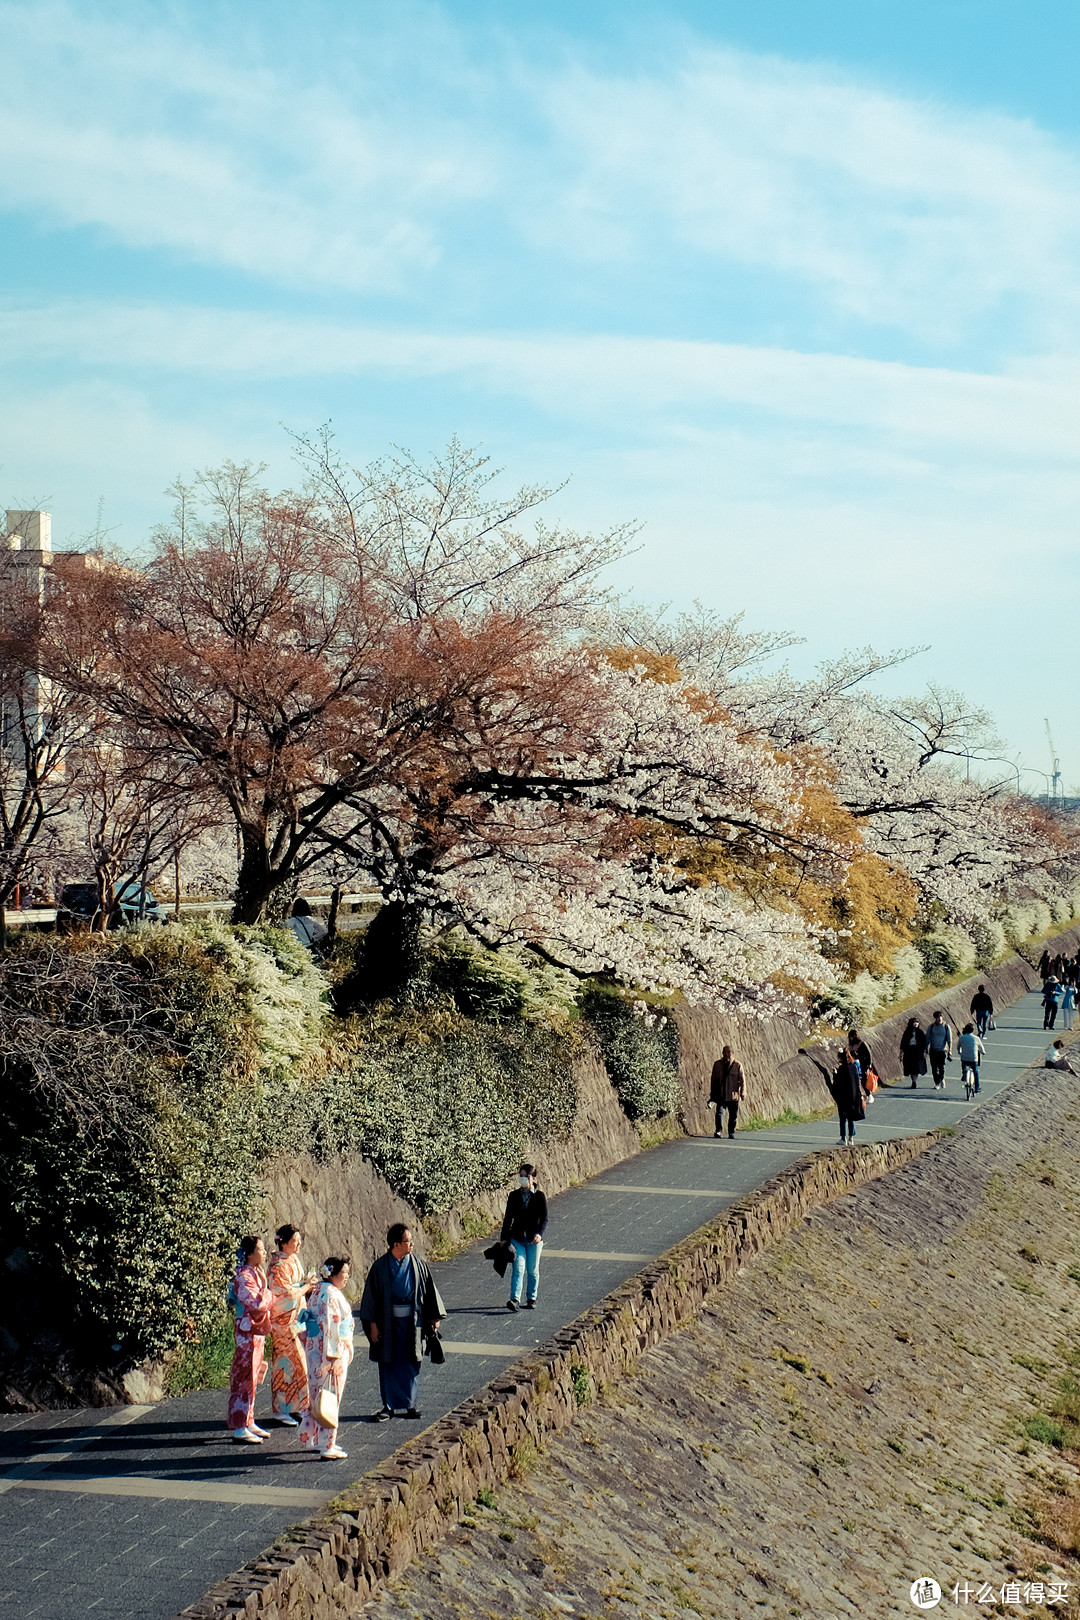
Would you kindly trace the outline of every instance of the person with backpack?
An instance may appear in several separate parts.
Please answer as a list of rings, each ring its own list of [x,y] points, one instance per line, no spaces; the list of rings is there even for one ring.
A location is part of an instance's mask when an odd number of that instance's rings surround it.
[[[969,1071],[972,1076],[974,1093],[978,1094],[980,1088],[979,1063],[985,1055],[985,1047],[973,1024],[968,1023],[958,1041],[958,1049],[962,1067],[962,1078],[966,1081]]]
[[[994,1004],[984,985],[980,984],[970,1004],[969,1012],[975,1021],[977,1032],[980,1038],[985,1037],[991,1020],[994,1014]]]
[[[328,937],[328,931],[325,925],[312,914],[310,904],[302,895],[295,900],[291,909],[291,914],[284,924],[285,928],[292,933],[306,949],[319,956]]]
[[[1060,1005],[1062,996],[1061,988],[1056,977],[1052,976],[1045,981],[1042,996],[1044,1011],[1043,1030],[1054,1030],[1057,1014]]]
[[[927,1052],[934,1081],[935,1089],[945,1089],[945,1066],[952,1056],[952,1031],[950,1025],[945,1021],[943,1012],[939,1009],[934,1012],[932,1021],[927,1032]]]

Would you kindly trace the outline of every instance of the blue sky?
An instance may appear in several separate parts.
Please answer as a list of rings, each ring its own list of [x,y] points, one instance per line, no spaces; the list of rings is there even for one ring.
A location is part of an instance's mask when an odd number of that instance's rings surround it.
[[[1045,0],[678,1],[663,6],[468,0],[308,0],[307,5],[0,3],[0,485],[6,506],[48,505],[58,543],[75,544],[94,525],[100,497],[115,540],[132,547],[168,509],[162,491],[175,476],[228,457],[269,462],[271,480],[291,480],[287,434],[331,419],[349,456],[363,463],[398,443],[424,455],[455,435],[486,448],[511,481],[562,482],[552,515],[581,528],[641,520],[641,546],[618,579],[648,601],[704,602],[807,637],[802,666],[852,645],[930,644],[900,684],[953,683],[989,707],[1025,763],[1046,770],[1043,714],[1052,717],[1068,786],[1080,783],[1080,716],[1072,679],[1078,576],[1080,317],[1080,6]]]

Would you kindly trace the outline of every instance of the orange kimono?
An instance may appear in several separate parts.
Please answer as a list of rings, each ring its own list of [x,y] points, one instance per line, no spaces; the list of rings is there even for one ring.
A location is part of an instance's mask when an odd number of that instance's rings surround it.
[[[297,1255],[285,1255],[278,1249],[271,1259],[268,1276],[272,1296],[270,1316],[272,1408],[275,1416],[290,1415],[299,1420],[308,1409],[308,1380],[305,1354],[297,1329],[297,1318],[303,1299],[304,1269]]]

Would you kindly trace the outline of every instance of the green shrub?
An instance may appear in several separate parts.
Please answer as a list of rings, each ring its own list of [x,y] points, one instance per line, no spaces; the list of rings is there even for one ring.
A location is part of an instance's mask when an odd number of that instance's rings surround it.
[[[430,1009],[409,1015],[384,1012],[352,1020],[330,1071],[322,1078],[309,1097],[310,1143],[323,1157],[354,1150],[370,1158],[398,1192],[424,1214],[442,1212],[479,1193],[502,1187],[514,1172],[529,1139],[565,1138],[573,1123],[577,1099],[572,1067],[574,1046],[565,1034],[549,1027],[503,1026],[470,1022],[458,1015]]]
[[[957,976],[972,972],[976,964],[976,946],[970,937],[960,929],[946,925],[938,925],[921,936],[915,943],[923,963],[926,978],[932,985],[940,985]]]
[[[177,927],[142,927],[99,938],[35,941],[0,958],[0,1068],[3,1080],[0,1155],[0,1219],[4,1252],[22,1246],[47,1276],[88,1350],[107,1344],[136,1359],[202,1340],[220,1324],[224,1288],[239,1235],[250,1221],[262,1161],[284,1143],[286,1122],[302,1086],[302,1060],[316,1052],[323,1031],[322,978],[275,929],[229,930],[214,922]]]
[[[971,924],[970,933],[977,954],[976,961],[980,968],[991,967],[1007,950],[1007,940],[1002,922],[995,918],[978,918]]]
[[[453,934],[440,939],[429,952],[426,964],[426,980],[436,989],[450,995],[461,1012],[470,1017],[494,1023],[519,1021],[534,1022],[545,1019],[565,1023],[575,1002],[576,984],[571,975],[551,967],[530,951],[507,948],[490,951],[461,935]]]
[[[674,1018],[663,1011],[642,1010],[616,991],[593,986],[580,997],[581,1012],[593,1036],[624,1110],[631,1119],[655,1118],[676,1113],[680,1102],[678,1071],[679,1050],[678,1031]]]

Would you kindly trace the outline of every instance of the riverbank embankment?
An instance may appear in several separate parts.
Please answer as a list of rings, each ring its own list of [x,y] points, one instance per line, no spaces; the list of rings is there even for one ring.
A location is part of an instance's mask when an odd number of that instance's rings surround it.
[[[396,1578],[362,1612],[372,1620],[451,1620],[464,1612],[500,1617],[552,1614],[681,1620],[688,1612],[715,1617],[910,1615],[910,1583],[925,1575],[982,1612],[1042,1613],[1053,1592],[1066,1597],[1049,1612],[1076,1614],[1080,1592],[1080,1373],[1080,1082],[1035,1069],[908,1164],[818,1209],[715,1294],[691,1324],[643,1353],[632,1375],[611,1380],[568,1432],[551,1438],[515,1481],[478,1503],[442,1545]]]

